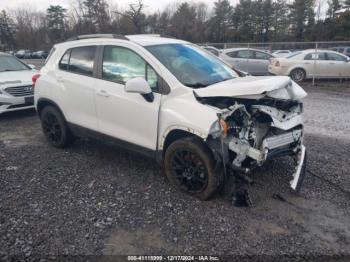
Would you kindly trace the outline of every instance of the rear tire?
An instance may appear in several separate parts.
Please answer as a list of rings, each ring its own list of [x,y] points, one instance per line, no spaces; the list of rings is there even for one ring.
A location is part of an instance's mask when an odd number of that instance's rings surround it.
[[[215,162],[210,151],[200,139],[193,137],[189,137],[177,140],[171,144],[166,151],[164,161],[165,174],[172,185],[181,191],[185,192],[202,200],[207,200],[214,194],[224,181],[224,176],[223,172],[215,170]]]
[[[47,106],[42,109],[41,116],[41,123],[44,134],[49,143],[53,146],[57,148],[63,148],[68,146],[75,140],[69,129],[63,116],[58,109],[52,106]]]
[[[306,73],[304,69],[298,68],[293,70],[292,70],[290,74],[291,79],[296,82],[299,83],[305,80],[306,76]]]

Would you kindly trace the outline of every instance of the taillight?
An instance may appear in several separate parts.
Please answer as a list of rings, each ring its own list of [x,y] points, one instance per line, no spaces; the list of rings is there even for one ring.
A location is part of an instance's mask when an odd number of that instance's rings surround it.
[[[32,76],[33,87],[34,86],[35,88],[36,81],[39,79],[40,75],[41,74],[36,74]]]

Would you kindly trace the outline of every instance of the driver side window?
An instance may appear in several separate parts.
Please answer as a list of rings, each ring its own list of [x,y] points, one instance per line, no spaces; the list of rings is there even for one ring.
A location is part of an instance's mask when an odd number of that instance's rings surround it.
[[[122,84],[125,84],[129,80],[137,77],[141,77],[145,78],[148,82],[150,86],[153,91],[158,91],[158,77],[156,73],[153,69],[143,58],[133,51],[129,49],[123,47],[109,46],[105,46],[103,54],[102,79]]]

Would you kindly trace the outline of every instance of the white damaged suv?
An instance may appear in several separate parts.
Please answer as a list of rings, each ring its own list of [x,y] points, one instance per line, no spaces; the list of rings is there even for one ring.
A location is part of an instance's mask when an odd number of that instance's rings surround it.
[[[250,181],[249,174],[256,167],[261,166],[268,160],[283,156],[293,157],[296,161],[295,170],[291,177],[291,188],[299,191],[304,175],[305,149],[303,142],[302,98],[307,95],[302,88],[287,77],[239,77],[236,72],[218,58],[193,44],[179,40],[150,35],[119,36],[115,35],[86,35],[77,37],[66,42],[55,45],[46,65],[41,69],[40,76],[35,77],[35,105],[42,123],[43,132],[48,140],[53,146],[61,148],[67,146],[77,137],[86,136],[111,140],[120,145],[152,157],[163,164],[166,176],[173,185],[182,190],[203,200],[208,199],[225,182],[225,174],[233,174],[242,181]]]

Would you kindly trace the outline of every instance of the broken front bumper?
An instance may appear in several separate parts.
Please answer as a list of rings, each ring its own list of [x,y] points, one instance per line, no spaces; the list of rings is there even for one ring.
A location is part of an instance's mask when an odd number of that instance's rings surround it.
[[[300,151],[298,153],[297,157],[297,161],[296,170],[293,175],[293,179],[290,183],[292,189],[298,192],[300,191],[306,172],[306,149],[304,145],[301,145]]]

